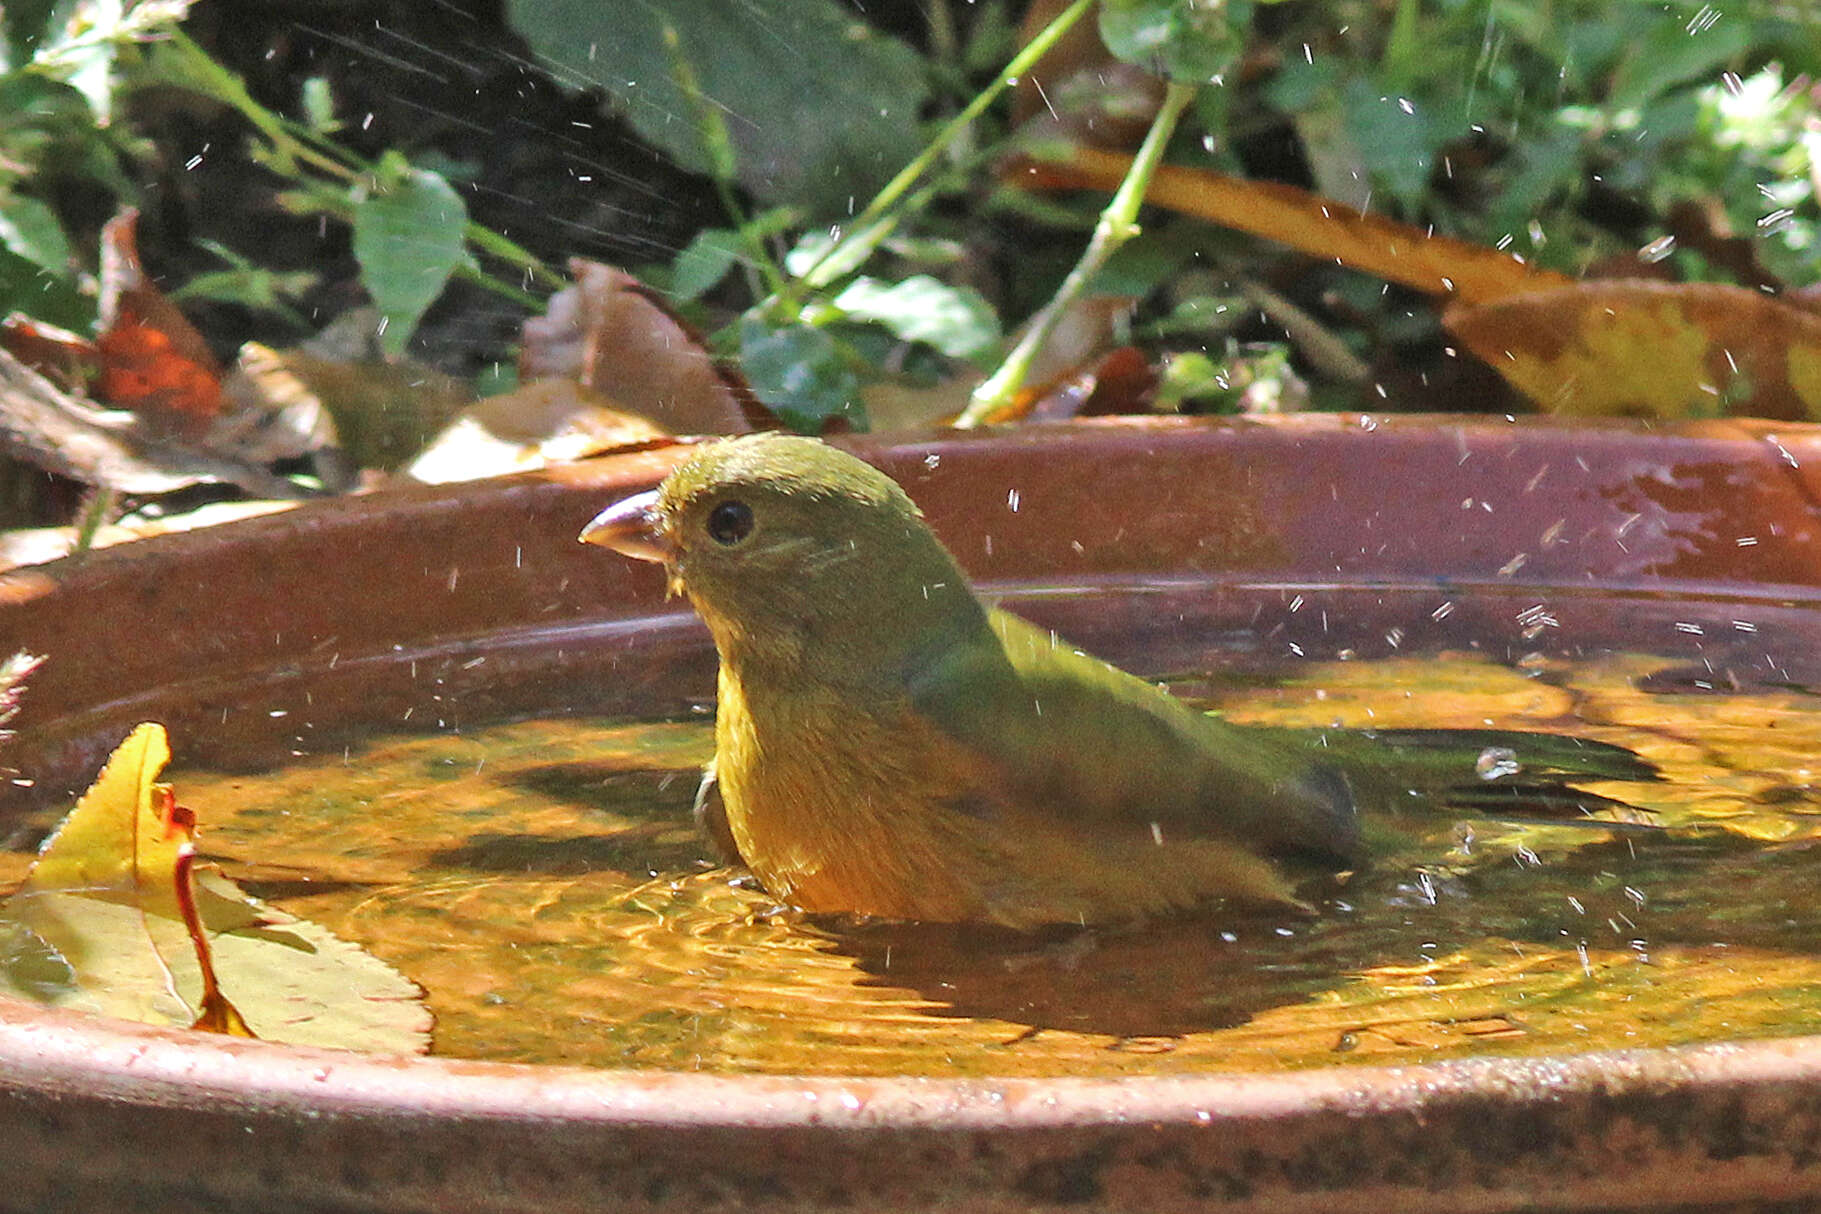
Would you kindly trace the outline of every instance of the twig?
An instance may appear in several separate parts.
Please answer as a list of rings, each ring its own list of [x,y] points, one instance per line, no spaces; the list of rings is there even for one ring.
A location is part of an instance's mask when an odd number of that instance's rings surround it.
[[[119,493],[108,485],[95,485],[85,496],[76,523],[76,533],[71,552],[77,554],[87,552],[93,547],[95,539],[101,529],[114,515],[119,502]]]
[[[1124,179],[1101,214],[1086,249],[1055,294],[1031,320],[1024,333],[998,369],[974,391],[967,407],[954,423],[959,428],[969,428],[986,423],[1008,406],[1024,383],[1038,354],[1061,318],[1089,286],[1113,252],[1140,232],[1137,217],[1147,188],[1184,108],[1197,92],[1196,86],[1171,82],[1145,140]]]
[[[1005,66],[997,78],[946,124],[923,150],[892,178],[855,218],[842,239],[832,244],[798,279],[804,288],[814,292],[857,268],[894,231],[908,209],[896,206],[937,159],[1005,89],[1018,81],[1092,6],[1096,0],[1077,0],[1053,20]]]

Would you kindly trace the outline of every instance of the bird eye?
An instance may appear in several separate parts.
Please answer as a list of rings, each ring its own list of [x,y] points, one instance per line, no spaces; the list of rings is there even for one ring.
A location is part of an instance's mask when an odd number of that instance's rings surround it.
[[[730,546],[738,543],[751,533],[754,525],[754,518],[750,507],[740,500],[728,500],[716,505],[708,515],[706,529],[710,537],[720,544]]]

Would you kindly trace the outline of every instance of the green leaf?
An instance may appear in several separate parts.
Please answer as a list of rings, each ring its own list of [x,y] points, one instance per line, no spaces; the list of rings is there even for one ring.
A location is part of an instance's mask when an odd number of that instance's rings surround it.
[[[1659,15],[1640,44],[1634,42],[1617,61],[1606,104],[1613,109],[1641,108],[1678,84],[1714,73],[1720,66],[1741,56],[1753,41],[1749,22],[1725,19],[1702,27],[1671,9]]]
[[[424,313],[443,290],[451,273],[462,260],[467,213],[461,198],[440,175],[405,166],[392,157],[381,166],[382,188],[356,204],[353,227],[353,250],[362,270],[362,282],[385,318],[382,347],[394,357],[402,352]]]
[[[757,397],[786,424],[804,433],[818,433],[831,418],[844,417],[857,429],[866,429],[865,413],[859,399],[859,381],[839,343],[827,332],[802,324],[774,327],[755,315],[747,315],[740,324],[742,370]]]
[[[1142,298],[1149,295],[1181,270],[1196,254],[1206,234],[1195,225],[1177,223],[1145,228],[1139,235],[1116,249],[1094,277],[1092,287],[1094,293]]]
[[[203,299],[235,304],[249,309],[277,313],[305,328],[310,327],[308,320],[287,301],[303,294],[316,284],[316,275],[309,271],[280,272],[253,265],[226,270],[203,272],[192,277],[180,288],[167,294],[174,303]]]
[[[636,4],[604,4],[596,0],[507,0],[508,19],[537,54],[579,87],[604,86],[638,132],[680,164],[699,173],[712,170],[709,148],[696,108],[677,80],[677,60],[687,64],[708,103],[718,110],[734,146],[738,181],[762,200],[807,201],[825,215],[847,214],[850,197],[866,198],[915,152],[919,144],[918,113],[929,87],[921,61],[911,48],[855,19],[838,0],[652,0]],[[665,29],[675,31],[675,50],[666,46]]]
[[[1251,6],[1248,0],[1102,0],[1099,19],[1102,39],[1117,58],[1137,65],[1157,68],[1170,78],[1185,83],[1207,83],[1228,71],[1243,49],[1250,21]]]
[[[794,277],[802,277],[840,243],[838,234],[829,230],[817,230],[802,233],[784,258],[785,271]]]
[[[54,210],[40,200],[26,195],[0,194],[0,245],[59,276],[67,275],[72,261],[72,250]]]
[[[1386,94],[1364,77],[1349,78],[1342,90],[1343,114],[1355,145],[1368,154],[1373,178],[1389,189],[1400,201],[1412,202],[1427,189],[1437,148],[1443,140],[1443,133],[1431,119],[1427,109],[1406,98]]]
[[[713,228],[700,231],[676,258],[669,290],[673,302],[681,303],[694,300],[717,285],[739,259],[742,245],[740,234],[729,229]]]
[[[93,300],[80,294],[73,282],[65,276],[52,273],[41,266],[5,248],[0,248],[0,316],[15,310],[35,319],[78,332],[86,331],[95,320],[96,306]]]
[[[953,358],[970,359],[991,349],[1000,339],[999,322],[990,304],[971,288],[951,286],[924,274],[890,285],[868,277],[857,278],[836,297],[832,304],[855,320],[882,324],[903,340],[925,342]]]
[[[1338,86],[1341,69],[1337,59],[1325,57],[1311,61],[1296,57],[1290,58],[1274,75],[1264,89],[1264,96],[1272,105],[1289,114],[1297,114],[1329,102]]]
[[[1534,132],[1524,144],[1514,149],[1501,173],[1503,187],[1487,208],[1481,227],[1489,243],[1524,232],[1532,221],[1559,208],[1558,198],[1577,195],[1584,170],[1581,152],[1583,133],[1565,125]]]

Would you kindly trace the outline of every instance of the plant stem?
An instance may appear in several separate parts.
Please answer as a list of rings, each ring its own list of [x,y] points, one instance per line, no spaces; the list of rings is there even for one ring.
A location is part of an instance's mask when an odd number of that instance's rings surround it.
[[[807,290],[818,290],[855,269],[893,232],[907,209],[896,206],[950,145],[1007,88],[1028,70],[1092,7],[1096,0],[1077,0],[1053,20],[1005,66],[997,78],[941,128],[928,145],[893,177],[852,221],[845,236],[834,244],[798,278]]]
[[[569,280],[549,269],[543,261],[513,241],[470,219],[464,227],[465,238],[474,247],[520,269],[542,285],[559,290],[570,285]],[[522,301],[530,300],[533,308],[542,308],[543,301],[482,274],[477,280],[497,292],[504,293]]]
[[[106,485],[96,485],[85,495],[76,523],[76,533],[71,551],[72,555],[84,553],[91,550],[99,530],[110,521],[118,505],[119,495],[113,487]]]
[[[1197,92],[1197,86],[1172,82],[1142,145],[1120,185],[1101,214],[1084,253],[1054,295],[1028,324],[1024,333],[998,369],[972,393],[968,406],[956,420],[956,428],[969,428],[986,423],[1008,405],[1025,382],[1035,358],[1064,314],[1082,295],[1113,252],[1141,231],[1136,220],[1147,188],[1184,108]]]

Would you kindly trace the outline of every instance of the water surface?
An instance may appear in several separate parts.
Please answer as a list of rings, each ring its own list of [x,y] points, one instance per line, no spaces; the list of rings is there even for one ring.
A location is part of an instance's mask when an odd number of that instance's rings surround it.
[[[474,1058],[668,1069],[872,1075],[1105,1075],[1423,1061],[1469,1054],[1525,1054],[1812,1033],[1821,1004],[1821,916],[1814,895],[1821,808],[1811,768],[1821,750],[1821,701],[1803,687],[1732,687],[1662,658],[1608,655],[1577,663],[1533,657],[1509,666],[1472,653],[1243,668],[1214,654],[1177,689],[1235,720],[1307,725],[1509,727],[1571,732],[1632,747],[1662,767],[1663,783],[1595,786],[1655,812],[1660,831],[1501,824],[1439,815],[1394,838],[1371,869],[1328,894],[1316,916],[1221,911],[1131,928],[1038,935],[806,919],[712,860],[688,820],[698,767],[711,751],[708,721],[533,720],[459,734],[384,738],[258,776],[173,771],[182,799],[202,814],[205,849],[250,889],[371,949],[427,988],[439,1053]]]

